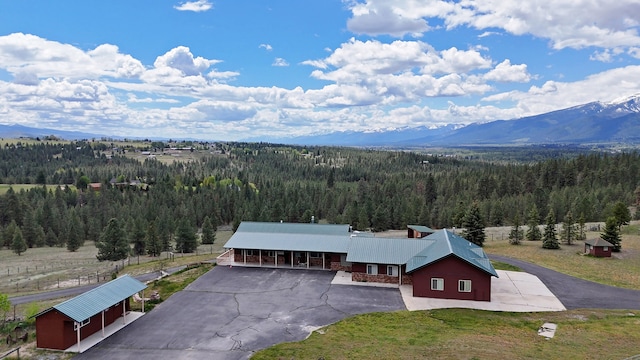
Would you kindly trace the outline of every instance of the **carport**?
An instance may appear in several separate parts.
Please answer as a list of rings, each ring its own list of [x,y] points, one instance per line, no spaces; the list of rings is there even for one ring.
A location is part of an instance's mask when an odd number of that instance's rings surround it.
[[[47,349],[66,350],[75,346],[78,352],[81,352],[81,340],[101,331],[104,339],[106,327],[121,318],[123,326],[127,324],[127,315],[130,311],[129,297],[145,289],[146,285],[132,277],[125,275],[54,306],[36,315],[36,325],[37,347]]]

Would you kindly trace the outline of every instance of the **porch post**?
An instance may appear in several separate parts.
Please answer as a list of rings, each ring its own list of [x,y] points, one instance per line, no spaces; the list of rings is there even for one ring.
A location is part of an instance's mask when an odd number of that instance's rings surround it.
[[[261,249],[259,249],[259,265],[262,266],[262,258]]]
[[[326,253],[322,252],[322,266],[324,270],[325,268],[325,254]]]
[[[101,313],[102,317],[102,336],[104,339],[105,335],[105,316],[104,311],[103,309]]]
[[[126,325],[126,305],[124,299],[122,303],[123,305],[123,325]]]
[[[310,265],[309,262],[310,256],[309,258],[309,253],[307,250],[306,255],[306,265],[307,269],[308,269]]]
[[[143,314],[145,313],[144,300],[145,302],[144,297],[144,288],[142,291],[142,303],[141,301],[142,307],[142,312]]]
[[[247,251],[247,249],[244,249],[242,250],[243,254],[244,265],[246,265]]]
[[[293,269],[294,265],[294,251],[292,251],[290,252],[291,258],[291,266]]]
[[[75,323],[75,324],[77,328],[77,341],[78,353],[82,352],[81,351],[80,342],[80,323],[76,322]]]
[[[399,286],[402,285],[402,265],[400,264],[399,263],[398,268],[399,282]]]
[[[275,259],[275,267],[279,266],[278,265],[278,251],[274,251]]]

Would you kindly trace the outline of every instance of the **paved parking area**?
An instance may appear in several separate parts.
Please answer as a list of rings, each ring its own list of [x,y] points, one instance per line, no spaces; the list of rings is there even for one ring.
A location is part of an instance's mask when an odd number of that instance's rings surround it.
[[[88,351],[75,357],[79,359],[196,359],[247,359],[255,351],[278,343],[302,340],[314,329],[360,313],[401,310],[406,309],[398,289],[371,287],[359,287],[330,284],[336,273],[323,271],[230,267],[218,266],[135,322]]]

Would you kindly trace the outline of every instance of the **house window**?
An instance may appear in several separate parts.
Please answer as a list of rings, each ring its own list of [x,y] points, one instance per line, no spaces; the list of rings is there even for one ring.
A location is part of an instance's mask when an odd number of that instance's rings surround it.
[[[471,292],[471,280],[459,280],[459,292]]]
[[[367,264],[367,274],[372,275],[378,275],[378,268],[377,264]]]
[[[269,251],[265,252],[268,254],[266,256],[270,257],[274,257],[276,256],[276,252],[274,251]]]
[[[608,251],[608,246],[604,246],[603,249],[603,251],[606,251],[604,252]]]
[[[74,331],[77,331],[79,327],[80,328],[81,328],[89,324],[90,322],[90,318],[80,322],[74,322]]]
[[[321,253],[317,252],[310,252],[309,255],[310,258],[321,258]]]
[[[249,256],[258,256],[258,250],[250,249],[246,250],[244,251],[246,251],[246,255]]]
[[[387,268],[387,275],[390,276],[394,276],[394,277],[398,276],[398,267],[394,265],[388,265]]]
[[[444,279],[442,278],[432,278],[431,281],[431,290],[439,291],[443,291],[444,289]]]

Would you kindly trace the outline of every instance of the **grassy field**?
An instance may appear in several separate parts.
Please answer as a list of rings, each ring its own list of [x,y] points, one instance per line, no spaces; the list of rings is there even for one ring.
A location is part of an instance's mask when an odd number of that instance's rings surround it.
[[[5,293],[11,296],[18,295],[63,287],[82,285],[97,282],[96,276],[100,273],[101,281],[110,279],[110,273],[117,267],[122,270],[123,262],[100,262],[96,260],[97,250],[93,242],[87,242],[77,252],[70,252],[63,248],[54,247],[32,248],[19,256],[7,249],[0,250],[0,292]],[[131,257],[124,261],[125,269],[120,273],[128,273],[134,275],[189,263],[213,259],[223,251],[222,247],[232,234],[230,230],[220,231],[216,235],[216,243],[212,245],[200,245],[196,253],[190,254],[175,254],[172,261],[167,260],[167,253],[155,258],[147,256]]]
[[[560,272],[581,278],[605,284],[634,289],[640,289],[640,238],[639,225],[637,221],[623,229],[622,242],[622,251],[614,254],[611,258],[599,258],[583,255],[584,243],[580,241],[573,245],[562,245],[560,250],[550,250],[542,249],[541,242],[531,242],[525,241],[520,245],[510,245],[507,239],[509,227],[487,229],[487,240],[483,249],[488,253],[507,256],[537,264]],[[587,232],[587,238],[596,238],[600,237],[600,232]]]
[[[546,313],[515,313],[493,312],[464,309],[445,309],[429,311],[380,313],[365,314],[352,317],[313,332],[309,338],[301,342],[280,344],[259,352],[252,356],[253,360],[270,359],[314,359],[505,359],[622,359],[639,353],[640,334],[637,330],[640,325],[640,314],[623,311],[580,310]],[[548,340],[537,334],[537,329],[545,322],[557,323],[558,327],[555,337]]]

